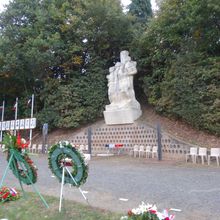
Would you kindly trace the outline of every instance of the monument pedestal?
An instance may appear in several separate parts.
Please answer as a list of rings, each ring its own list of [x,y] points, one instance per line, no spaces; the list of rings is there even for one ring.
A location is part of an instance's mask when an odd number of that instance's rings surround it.
[[[135,120],[141,116],[142,112],[140,109],[134,108],[129,108],[125,109],[109,110],[104,111],[104,116],[105,122],[107,125],[124,124],[129,124],[134,123]]]

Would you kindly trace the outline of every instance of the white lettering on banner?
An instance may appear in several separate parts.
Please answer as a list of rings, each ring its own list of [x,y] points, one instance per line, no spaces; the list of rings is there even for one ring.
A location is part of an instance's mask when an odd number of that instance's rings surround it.
[[[6,121],[6,130],[10,130],[10,121]]]
[[[25,129],[30,129],[30,119],[25,119]]]
[[[25,127],[25,120],[23,119],[18,120],[20,121],[19,123],[20,125],[19,124],[20,129],[24,129]]]
[[[10,130],[14,130],[15,128],[15,121],[13,119],[10,123]]]
[[[0,122],[0,131],[12,130],[27,129],[34,129],[36,126],[36,118],[28,118],[26,119],[21,119],[17,120],[5,121]]]
[[[30,121],[30,128],[32,129],[36,127],[36,118],[31,118]]]
[[[20,125],[19,120],[16,120],[15,123],[15,129],[18,130],[19,130],[19,123]]]
[[[2,130],[3,132],[6,128],[6,122],[2,122]]]

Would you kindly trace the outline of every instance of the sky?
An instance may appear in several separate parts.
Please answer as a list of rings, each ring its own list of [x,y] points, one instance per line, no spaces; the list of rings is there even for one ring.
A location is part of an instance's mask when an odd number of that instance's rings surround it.
[[[3,6],[4,5],[8,3],[10,1],[8,0],[0,0],[0,12],[4,9]],[[129,0],[121,0],[122,4],[127,5],[132,1]],[[156,5],[155,0],[151,0],[152,8],[155,9],[156,9]]]
[[[3,5],[8,3],[10,1],[8,0],[0,0],[0,10],[1,12],[4,8]]]

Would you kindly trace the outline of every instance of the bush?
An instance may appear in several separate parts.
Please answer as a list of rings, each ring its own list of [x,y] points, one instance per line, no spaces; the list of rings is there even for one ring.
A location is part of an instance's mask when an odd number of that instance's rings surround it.
[[[220,136],[220,86],[219,82],[220,78],[219,72],[220,66],[220,57],[215,57],[209,58],[193,53],[192,53],[179,56],[167,72],[163,81],[161,84],[161,98],[159,98],[156,104],[157,110],[167,114],[176,116],[183,119],[194,126],[198,128],[207,130]]]

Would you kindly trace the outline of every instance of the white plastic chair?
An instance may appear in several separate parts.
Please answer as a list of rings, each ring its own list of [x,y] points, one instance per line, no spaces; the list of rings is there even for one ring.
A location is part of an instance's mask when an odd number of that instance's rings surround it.
[[[152,151],[152,157],[153,159],[155,155],[156,158],[158,154],[158,147],[157,146],[153,146]]]
[[[45,150],[44,148],[45,152],[43,153],[48,153],[48,144],[45,144]]]
[[[38,145],[34,144],[33,144],[31,149],[32,153],[36,153],[36,146]]]
[[[208,155],[208,165],[210,165],[210,158],[213,157],[215,158],[218,166],[219,166],[220,152],[220,148],[211,148],[210,155]]]
[[[207,162],[208,157],[207,156],[207,148],[199,147],[199,152],[197,156],[196,154],[196,161],[198,156],[198,158],[201,157],[202,164],[204,164],[204,160],[205,158]]]
[[[145,151],[145,149],[143,145],[142,144],[139,148],[139,158],[144,155]]]
[[[190,149],[190,153],[188,154],[186,154],[186,164],[188,160],[188,156],[190,158],[191,157],[193,163],[196,163],[197,149],[197,147],[191,147]]]
[[[152,147],[150,146],[146,146],[146,151],[145,149],[146,157],[146,158],[150,158],[150,157],[152,153],[151,149],[152,151]]]
[[[83,149],[88,150],[88,145],[85,145],[85,148]]]
[[[81,151],[84,151],[85,147],[82,143],[79,147],[80,152]]]
[[[42,151],[42,144],[38,144],[38,146],[37,153],[41,153]]]
[[[139,153],[139,146],[138,145],[134,145],[133,149],[133,153],[134,157],[138,157],[137,156]]]
[[[85,159],[85,163],[88,164],[91,159],[91,154],[84,154]]]

